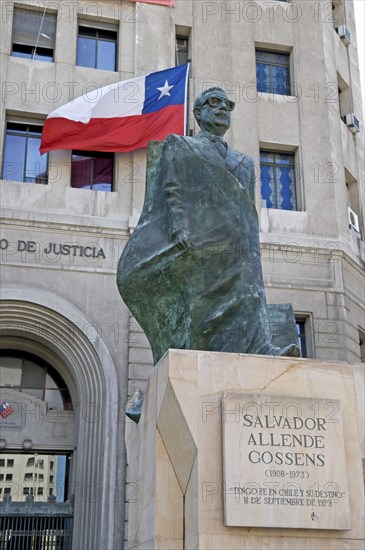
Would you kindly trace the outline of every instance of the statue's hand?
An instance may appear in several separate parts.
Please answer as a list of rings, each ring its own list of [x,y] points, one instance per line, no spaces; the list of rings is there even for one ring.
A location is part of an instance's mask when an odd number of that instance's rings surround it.
[[[179,249],[184,250],[195,249],[195,248],[191,240],[190,239],[189,231],[182,229],[176,231],[172,234],[172,238],[175,243],[178,247]]]

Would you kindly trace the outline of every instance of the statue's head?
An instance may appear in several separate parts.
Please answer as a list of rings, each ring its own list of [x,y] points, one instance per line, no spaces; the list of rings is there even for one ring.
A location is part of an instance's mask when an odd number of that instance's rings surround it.
[[[218,87],[213,87],[204,91],[195,99],[194,106],[194,115],[201,129],[206,130],[218,136],[223,136],[230,126],[230,112],[235,108],[235,103],[229,99],[224,90]]]

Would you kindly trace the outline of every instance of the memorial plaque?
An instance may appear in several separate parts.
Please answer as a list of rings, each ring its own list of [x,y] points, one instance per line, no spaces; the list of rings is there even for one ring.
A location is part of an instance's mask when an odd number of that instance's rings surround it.
[[[222,403],[223,445],[224,449],[225,515],[225,526],[323,529],[350,530],[351,526],[346,464],[340,400],[304,398],[257,393],[225,393]]]

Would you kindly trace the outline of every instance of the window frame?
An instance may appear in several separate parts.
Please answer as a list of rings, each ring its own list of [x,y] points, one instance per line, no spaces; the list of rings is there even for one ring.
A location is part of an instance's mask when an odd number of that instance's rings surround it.
[[[259,157],[260,175],[260,189],[261,203],[263,207],[272,210],[278,210],[290,212],[297,212],[301,210],[300,205],[301,201],[300,184],[300,178],[298,172],[298,157],[297,152],[290,149],[273,149],[261,146],[259,150],[260,158]],[[294,207],[291,209],[282,208],[276,204],[278,195],[277,186],[277,182],[278,178],[277,173],[277,168],[281,165],[275,162],[271,163],[261,160],[261,153],[277,155],[286,155],[292,157],[293,162],[288,165],[293,169],[294,179],[293,187],[294,191]],[[262,165],[273,167],[273,180],[275,184],[275,188],[272,189],[272,193],[275,199],[275,205],[271,206],[267,206],[267,202],[262,193],[262,184],[261,169]],[[266,204],[263,204],[264,200]]]
[[[19,6],[15,5],[13,12],[12,25],[11,46],[10,57],[17,57],[46,62],[54,63],[55,59],[56,42],[57,34],[57,11],[40,9],[37,9],[37,6],[31,6],[25,5]],[[15,12],[22,12],[30,16],[37,14],[39,14],[42,23],[44,17],[55,17],[54,28],[54,37],[52,40],[52,47],[48,48],[44,46],[36,45],[40,37],[40,28],[37,36],[34,36],[34,43],[24,44],[14,41],[16,32],[15,25]],[[14,51],[14,46],[26,49],[29,49],[29,56],[21,56],[13,55]],[[51,59],[37,59],[36,54],[40,49],[44,53],[49,52]],[[15,53],[19,53],[16,50]]]
[[[20,384],[13,384],[12,389],[20,392],[21,393],[27,393],[27,391],[32,389],[41,390],[43,393],[42,399],[45,400],[47,390],[55,390],[59,392],[64,408],[61,410],[73,410],[73,405],[70,391],[66,383],[60,373],[51,364],[39,357],[31,353],[19,350],[5,349],[5,348],[0,351],[0,358],[7,357],[15,358],[21,360],[21,375]],[[26,361],[31,362],[44,371],[44,385],[39,387],[35,384],[31,387],[23,384],[23,374],[24,364]],[[50,388],[46,386],[47,380],[47,374],[56,386]],[[40,467],[39,463],[43,459],[39,459],[35,465],[30,464],[25,467]],[[8,387],[1,384],[0,388]]]
[[[39,138],[41,138],[44,124],[44,120],[12,117],[7,117],[4,127],[4,133],[2,157],[1,172],[1,178],[5,181],[30,184],[43,185],[49,185],[49,153],[45,153],[46,157],[46,167],[45,172],[46,176],[45,181],[25,181],[26,173],[26,169],[28,146],[28,140],[32,137],[31,133],[27,129],[25,135],[23,130],[9,130],[8,125],[24,126],[28,128],[33,127],[39,127],[40,129]],[[16,180],[5,177],[5,165],[6,157],[5,159],[7,136],[9,135],[24,137],[26,141],[23,161],[22,176],[22,180]]]
[[[298,324],[301,324],[304,330],[301,334],[303,338],[306,352],[306,355],[302,355],[303,358],[315,358],[315,353],[313,332],[313,328],[312,315],[308,313],[295,312],[295,320],[297,328],[298,336],[298,341],[300,350],[302,351],[302,340],[300,339],[300,335],[298,331]]]
[[[187,64],[189,62],[190,56],[190,43],[189,36],[185,36],[176,32],[175,39],[175,67],[176,67]],[[185,47],[182,51],[183,54],[186,54],[186,61],[182,62],[179,62],[179,52],[178,41],[182,40],[186,41],[186,50],[185,52]]]
[[[84,68],[88,69],[101,70],[111,72],[118,72],[119,68],[119,57],[118,53],[119,47],[119,32],[118,23],[116,22],[111,23],[99,22],[87,19],[79,19],[77,26],[76,51],[75,66]],[[82,27],[93,30],[97,33],[101,31],[106,32],[115,33],[116,37],[115,40],[104,40],[106,41],[115,43],[115,59],[114,70],[108,69],[102,69],[97,67],[98,54],[97,56],[99,37],[97,36],[95,37],[96,43],[96,50],[94,64],[96,65],[93,67],[87,67],[78,64],[78,45],[80,34],[80,29]],[[94,38],[89,36],[85,36],[85,38]]]
[[[71,150],[71,162],[70,185],[70,189],[76,189],[86,191],[107,192],[105,193],[115,192],[116,157],[116,153],[106,152],[93,151],[89,151]],[[96,184],[90,184],[91,186],[90,188],[82,187],[76,187],[72,186],[72,174],[73,156],[79,156],[95,158],[107,158],[109,157],[112,161],[112,176],[111,189],[107,191],[100,189],[93,189],[92,185],[98,185]]]
[[[291,88],[292,60],[292,52],[287,50],[283,50],[272,48],[268,48],[257,45],[255,47],[255,53],[256,85],[257,93],[265,93],[274,95],[287,96],[292,96]],[[272,72],[271,67],[278,67],[278,66],[287,68],[286,91],[288,93],[283,94],[273,89]],[[257,79],[257,64],[264,64],[270,66],[270,90],[259,90],[259,83]],[[287,59],[287,64],[279,63],[275,63],[272,61],[258,61],[257,57],[257,53],[269,54],[276,55],[284,55]]]

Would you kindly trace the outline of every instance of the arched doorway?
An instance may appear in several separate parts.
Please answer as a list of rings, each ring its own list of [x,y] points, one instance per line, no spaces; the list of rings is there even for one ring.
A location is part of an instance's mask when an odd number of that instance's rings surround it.
[[[14,349],[1,349],[0,354],[0,430],[1,434],[0,467],[0,497],[2,501],[0,509],[0,527],[2,548],[6,550],[25,549],[34,550],[50,547],[54,550],[62,549],[71,550],[73,517],[72,496],[70,492],[70,484],[73,452],[75,444],[74,416],[70,391],[59,372],[49,363],[42,358],[26,351]],[[66,421],[69,425],[67,436],[62,426]]]
[[[67,498],[74,494],[72,548],[87,548],[91,550],[114,547],[115,525],[114,517],[119,514],[116,496],[116,460],[117,424],[114,404],[118,402],[118,386],[115,368],[102,337],[94,344],[81,327],[91,325],[80,312],[62,300],[55,301],[55,296],[45,293],[36,297],[41,303],[17,299],[8,299],[0,302],[0,313],[2,318],[0,348],[30,354],[39,362],[45,361],[50,367],[46,372],[57,386],[58,400],[62,399],[62,392],[67,388],[69,395],[63,402],[63,410],[54,409],[48,404],[44,415],[47,428],[54,431],[53,439],[46,438],[46,429],[36,444],[37,436],[30,437],[28,432],[19,431],[17,442],[10,434],[1,442],[3,454],[8,451],[24,453],[28,438],[32,441],[31,455],[38,461],[40,454],[51,451],[56,456],[62,455],[70,461]],[[33,425],[39,421],[38,408],[34,406],[35,396],[28,397],[26,418],[33,415]],[[34,293],[22,290],[21,294],[35,300]],[[62,419],[68,417],[67,422],[52,422],[52,415]],[[25,392],[18,391],[18,400],[25,400]],[[4,296],[14,295],[14,289],[2,292]],[[39,439],[43,433],[38,431]]]

